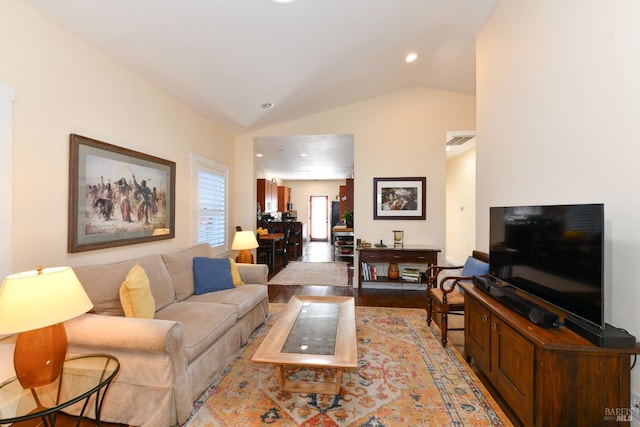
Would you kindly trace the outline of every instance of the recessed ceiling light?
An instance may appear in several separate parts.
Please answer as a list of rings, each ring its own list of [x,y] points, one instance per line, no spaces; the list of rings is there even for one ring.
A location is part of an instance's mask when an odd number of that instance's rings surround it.
[[[296,1],[297,0],[267,0],[270,2],[277,5],[284,5],[292,3]]]
[[[274,107],[274,104],[269,102],[262,104],[261,107],[263,109],[270,109]]]
[[[299,155],[301,156],[299,157],[306,157],[309,155],[305,153],[303,153]]]
[[[410,52],[405,58],[405,62],[409,63],[414,62],[417,58],[418,57],[417,53],[413,52]]]
[[[257,152],[256,157],[263,157],[263,154],[259,153],[258,154]]]

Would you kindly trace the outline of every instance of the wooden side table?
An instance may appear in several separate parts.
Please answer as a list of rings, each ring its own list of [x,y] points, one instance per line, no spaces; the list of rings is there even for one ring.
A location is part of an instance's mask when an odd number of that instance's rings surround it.
[[[401,279],[391,279],[385,276],[380,276],[375,280],[365,279],[363,276],[362,263],[373,264],[405,263],[410,264],[422,264],[426,267],[437,264],[437,255],[440,251],[440,249],[424,247],[385,248],[371,247],[367,248],[361,247],[356,247],[359,254],[360,272],[358,280],[358,288],[361,288],[363,281],[374,282],[401,282]]]
[[[104,354],[97,354],[69,358],[64,363],[62,373],[54,382],[48,385],[34,389],[23,389],[16,377],[11,378],[0,384],[0,424],[7,424],[37,418],[41,418],[45,427],[54,426],[56,421],[56,414],[63,409],[76,403],[84,401],[78,422],[83,417],[91,396],[95,394],[95,413],[96,425],[100,426],[100,415],[105,396],[111,381],[119,371],[120,365],[116,357]]]

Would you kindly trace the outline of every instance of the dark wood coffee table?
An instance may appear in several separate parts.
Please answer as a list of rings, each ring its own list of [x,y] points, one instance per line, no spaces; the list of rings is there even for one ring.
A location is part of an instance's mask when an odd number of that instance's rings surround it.
[[[252,358],[252,362],[271,364],[275,365],[280,388],[284,391],[308,393],[331,394],[339,394],[343,370],[357,368],[357,348],[355,326],[355,310],[353,297],[322,296],[293,296],[269,332]],[[325,368],[336,369],[335,382],[297,381],[286,378],[285,369],[292,367]]]

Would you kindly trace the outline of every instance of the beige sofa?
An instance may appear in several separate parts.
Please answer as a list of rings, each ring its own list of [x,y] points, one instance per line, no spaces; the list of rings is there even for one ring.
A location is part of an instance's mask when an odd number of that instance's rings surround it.
[[[147,256],[111,264],[75,267],[74,270],[94,304],[93,311],[65,323],[69,344],[69,356],[93,353],[107,353],[117,357],[121,365],[120,371],[109,389],[101,415],[102,420],[134,426],[172,426],[184,423],[190,414],[195,400],[236,356],[253,331],[263,323],[268,313],[267,266],[260,264],[238,264],[244,286],[194,296],[193,257],[212,257],[210,245],[202,244],[173,254]],[[143,267],[148,276],[156,307],[155,317],[151,319],[125,317],[119,300],[119,289],[128,272],[137,263]],[[69,412],[78,413],[76,407]]]

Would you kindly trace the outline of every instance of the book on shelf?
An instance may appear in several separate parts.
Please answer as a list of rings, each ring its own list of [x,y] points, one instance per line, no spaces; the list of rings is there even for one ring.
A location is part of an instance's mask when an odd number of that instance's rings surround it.
[[[374,281],[378,279],[377,272],[377,268],[375,265],[371,265],[365,262],[361,262],[361,273],[363,280],[368,281]]]
[[[365,280],[370,280],[370,271],[369,264],[365,262],[362,262],[361,265],[362,274],[362,278]]]
[[[421,278],[421,270],[417,268],[405,268],[402,273],[402,278],[404,281],[415,282],[419,282]]]
[[[374,281],[378,280],[377,267],[376,265],[373,265],[366,262],[361,262],[361,276],[364,281]],[[410,282],[420,282],[422,277],[422,271],[418,268],[405,268],[402,273],[401,278],[402,280]]]

